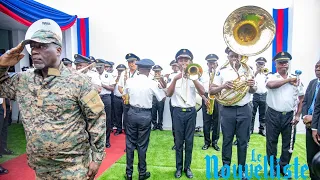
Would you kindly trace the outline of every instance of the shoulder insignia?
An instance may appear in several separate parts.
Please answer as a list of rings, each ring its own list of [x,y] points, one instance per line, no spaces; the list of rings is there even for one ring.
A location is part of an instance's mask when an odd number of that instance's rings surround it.
[[[220,75],[220,71],[219,70],[216,74],[216,76],[219,76]]]
[[[105,78],[108,78],[108,74],[105,74]]]

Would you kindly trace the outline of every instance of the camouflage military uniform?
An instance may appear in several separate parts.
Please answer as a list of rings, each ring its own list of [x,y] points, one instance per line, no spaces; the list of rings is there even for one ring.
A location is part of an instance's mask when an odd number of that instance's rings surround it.
[[[19,73],[10,78],[7,74],[7,68],[0,68],[0,97],[4,97],[14,99],[18,102],[22,117],[22,122],[25,130],[27,145],[28,165],[36,171],[37,179],[86,179],[86,174],[88,170],[89,164],[92,160],[98,163],[102,161],[105,156],[104,150],[106,134],[106,115],[104,111],[104,106],[97,92],[93,87],[91,83],[85,75],[69,70],[61,63],[58,69],[49,69],[47,78],[43,79],[40,69],[32,72],[25,72]]]

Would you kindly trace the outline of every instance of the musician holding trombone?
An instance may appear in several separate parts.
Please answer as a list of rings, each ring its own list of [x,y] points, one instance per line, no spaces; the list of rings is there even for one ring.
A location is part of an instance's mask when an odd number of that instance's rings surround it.
[[[222,158],[223,165],[231,165],[232,151],[232,142],[235,134],[237,141],[237,146],[238,164],[243,166],[241,170],[238,166],[238,172],[241,179],[246,179],[245,172],[244,174],[245,169],[247,150],[247,144],[249,139],[250,133],[250,127],[252,115],[252,110],[249,104],[251,100],[251,94],[255,92],[256,90],[255,80],[253,78],[253,73],[250,67],[245,64],[240,63],[242,56],[234,52],[228,47],[227,47],[225,51],[227,55],[229,64],[222,67],[215,77],[214,82],[210,88],[210,95],[217,95],[217,99],[220,94],[228,93],[227,97],[235,97],[229,102],[224,102],[223,98],[218,102],[223,102],[220,107],[220,118],[223,137]],[[247,90],[244,92],[243,97],[239,96],[237,91],[232,90],[237,87],[239,83],[244,84]],[[226,175],[226,169],[224,168],[219,171],[219,176],[223,178],[223,174]]]
[[[204,85],[205,93],[202,97],[202,107],[203,121],[204,141],[205,143],[201,150],[207,150],[210,146],[212,142],[212,147],[217,151],[221,151],[217,143],[219,139],[220,129],[219,113],[218,104],[214,99],[210,99],[208,95],[210,85],[213,83],[214,78],[216,70],[218,66],[218,56],[214,54],[210,54],[206,56],[205,60],[207,61],[208,71],[206,71],[200,79]],[[212,130],[212,139],[210,139],[210,133]]]
[[[183,169],[188,178],[192,178],[193,174],[190,168],[191,167],[193,144],[197,113],[195,108],[196,102],[196,90],[200,95],[204,95],[204,89],[201,82],[196,79],[192,80],[188,78],[188,74],[185,73],[189,64],[192,63],[193,58],[193,54],[187,49],[181,49],[176,54],[175,58],[180,68],[181,73],[175,76],[167,90],[167,96],[171,97],[171,101],[173,108],[173,126],[175,127],[176,163],[176,168],[175,177],[180,179]],[[185,144],[185,158],[183,158],[183,144]],[[185,160],[183,165],[183,159]]]
[[[277,73],[268,75],[266,83],[267,90],[267,96],[266,100],[268,107],[266,113],[266,138],[267,142],[266,144],[267,154],[269,166],[271,166],[270,161],[270,156],[274,157],[273,163],[274,163],[273,167],[276,168],[277,162],[277,148],[279,135],[281,134],[282,138],[282,146],[280,160],[279,164],[280,166],[280,172],[283,176],[287,176],[287,172],[284,171],[284,167],[290,163],[292,153],[289,152],[291,139],[292,130],[299,121],[302,107],[302,103],[304,96],[303,84],[298,82],[300,81],[293,75],[288,74],[289,65],[289,61],[293,57],[287,52],[279,52],[273,59],[276,64]],[[276,169],[271,169],[269,174],[273,174],[276,178]],[[293,142],[292,147],[294,144],[295,132],[294,130]]]

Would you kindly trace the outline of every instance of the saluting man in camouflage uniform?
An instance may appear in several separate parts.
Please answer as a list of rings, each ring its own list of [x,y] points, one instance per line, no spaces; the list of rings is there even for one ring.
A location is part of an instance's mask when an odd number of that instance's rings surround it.
[[[0,97],[4,97],[14,99],[18,102],[22,117],[22,122],[26,133],[28,162],[29,166],[35,170],[37,179],[93,179],[97,172],[101,163],[105,156],[106,120],[106,115],[104,111],[104,106],[99,95],[86,75],[70,70],[64,66],[60,59],[62,48],[62,42],[60,37],[55,33],[51,31],[40,29],[34,33],[31,39],[25,41],[21,44],[9,51],[0,58]],[[20,54],[24,48],[22,44],[30,44],[33,63],[35,67],[34,71],[18,73],[11,77],[9,77],[7,72],[9,67],[15,65],[23,58],[23,54]]]

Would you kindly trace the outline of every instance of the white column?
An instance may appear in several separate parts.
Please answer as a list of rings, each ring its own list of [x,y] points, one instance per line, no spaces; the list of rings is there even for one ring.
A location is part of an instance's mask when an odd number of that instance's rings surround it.
[[[64,47],[63,47],[65,50],[65,57],[70,59],[70,60],[74,61],[74,54],[77,54],[78,50],[77,43],[77,23],[75,23],[72,27],[65,31],[64,32],[65,36],[64,37]]]

